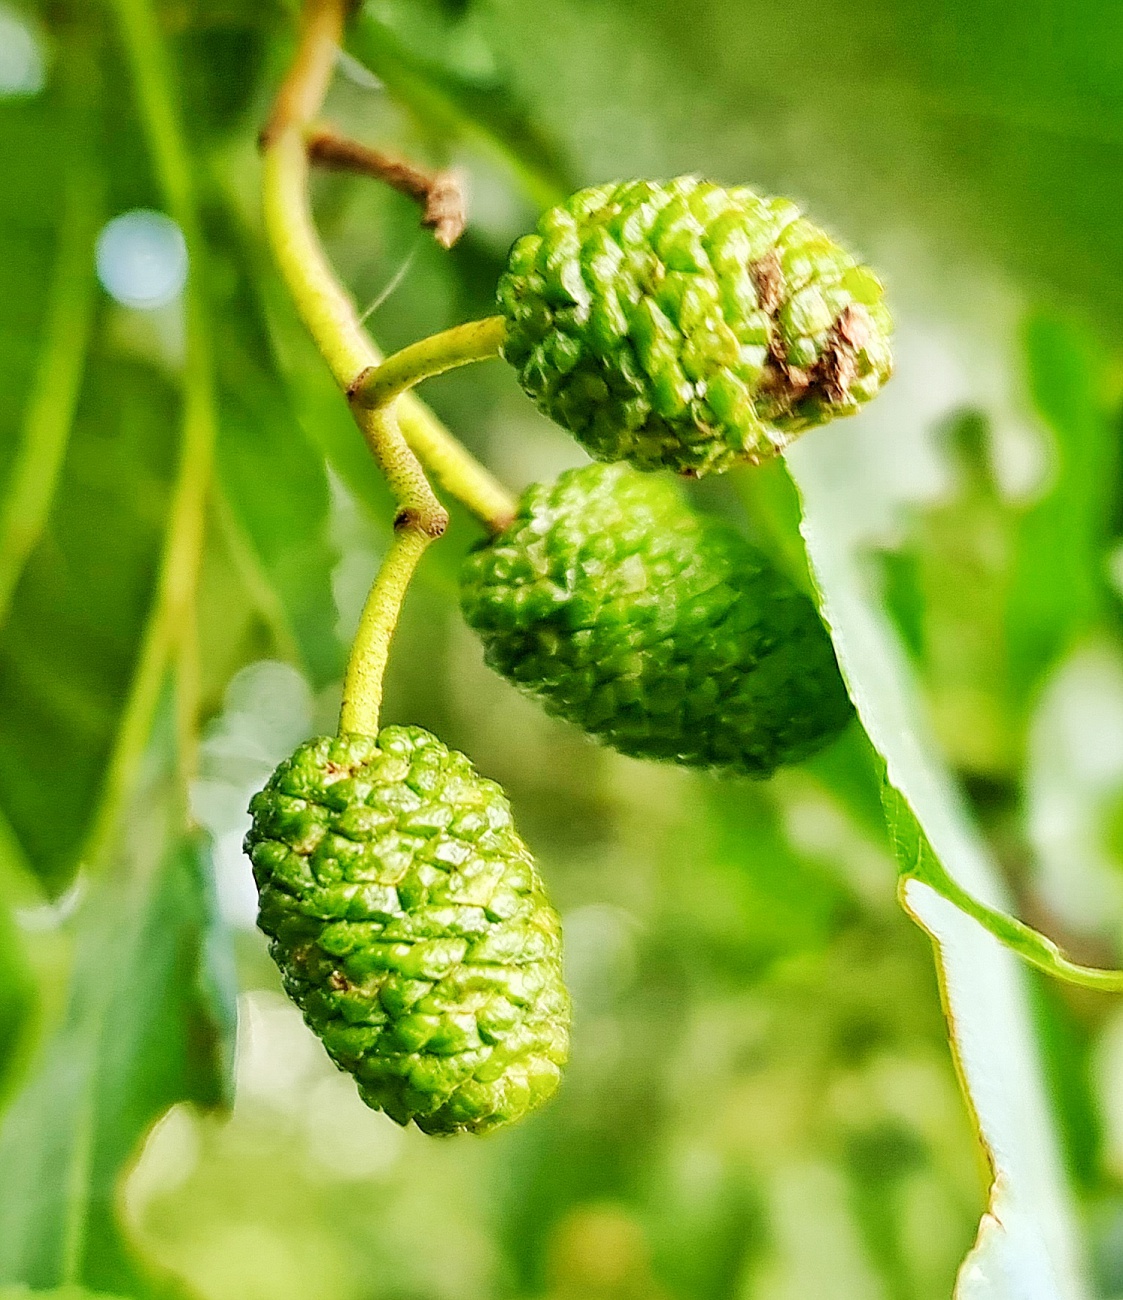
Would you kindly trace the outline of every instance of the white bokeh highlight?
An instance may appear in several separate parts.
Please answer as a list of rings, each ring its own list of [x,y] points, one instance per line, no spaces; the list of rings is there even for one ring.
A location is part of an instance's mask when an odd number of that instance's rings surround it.
[[[6,4],[0,4],[0,100],[11,98],[26,98],[38,94],[44,87],[46,79],[46,64],[42,42],[25,17]]]
[[[152,310],[166,305],[176,299],[185,285],[188,271],[187,247],[182,230],[169,216],[153,210],[135,209],[115,217],[104,226],[98,236],[95,253],[97,274],[102,286],[111,297],[124,306],[144,310]]]

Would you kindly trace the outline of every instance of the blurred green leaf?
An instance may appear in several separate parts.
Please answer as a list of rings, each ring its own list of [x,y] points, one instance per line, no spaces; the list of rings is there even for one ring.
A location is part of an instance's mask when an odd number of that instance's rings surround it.
[[[11,828],[0,812],[0,1107],[7,1098],[15,1084],[32,1036],[31,1032],[40,1001],[28,960],[28,952],[16,920],[17,908],[41,905],[46,899],[30,869]]]
[[[49,299],[41,287],[50,280],[52,265],[56,263],[55,242],[63,194],[61,170],[41,167],[43,151],[55,152],[64,149],[65,118],[53,98],[36,101],[0,103],[0,151],[8,162],[4,184],[0,189],[0,230],[5,248],[20,253],[0,258],[0,424],[0,469],[6,477],[19,442],[32,376],[41,353]]]
[[[830,869],[794,849],[782,827],[776,802],[765,792],[746,782],[700,783],[690,805],[691,814],[676,836],[670,837],[662,897],[668,910],[666,932],[675,947],[693,954],[692,966],[710,971],[718,979],[736,987],[760,978],[775,961],[821,949],[844,923],[852,903],[837,876]],[[693,870],[683,873],[680,863],[689,856]]]
[[[781,9],[765,0],[636,1],[626,7],[586,0],[557,0],[549,24],[526,23],[519,0],[483,0],[484,30],[534,113],[555,124],[572,153],[595,177],[694,170],[812,199],[865,244],[907,224],[919,237],[899,242],[895,259],[903,280],[918,247],[935,255],[935,268],[970,266],[963,278],[945,276],[947,296],[970,316],[973,277],[992,257],[1019,280],[1116,325],[1123,316],[1123,275],[1117,255],[1123,225],[1116,188],[1123,159],[1123,47],[1118,6],[1098,0],[1011,7],[1002,0],[886,0],[871,6],[859,0],[819,0]]]
[[[924,616],[925,604],[920,574],[920,559],[916,547],[884,550],[879,553],[884,580],[883,595],[886,611],[893,620],[904,647],[914,661],[922,660],[924,648]]]
[[[199,144],[209,144],[236,129],[254,130],[247,116],[255,108],[261,76],[265,69],[270,35],[287,30],[289,19],[284,0],[195,0],[190,4],[163,4],[165,32],[173,39],[173,56],[186,73],[181,83],[187,129]]]
[[[0,1287],[0,1300],[122,1300],[121,1296],[116,1296],[103,1292],[93,1292],[82,1287],[72,1286],[33,1291],[25,1287]]]
[[[113,355],[108,334],[114,318],[106,314],[87,376],[54,508],[44,535],[28,563],[8,621],[0,633],[0,729],[8,741],[0,750],[0,801],[32,867],[53,893],[62,890],[72,877],[89,822],[100,795],[107,758],[115,738],[119,712],[127,696],[154,583],[179,406],[175,387],[151,365]]]
[[[251,550],[253,568],[266,588],[265,601],[276,599],[281,637],[297,650],[299,662],[316,687],[341,677],[345,650],[333,632],[336,618],[330,579],[336,555],[328,540],[330,500],[323,456],[310,445],[293,410],[287,382],[278,371],[263,321],[248,287],[253,268],[244,261],[235,233],[213,222],[212,235],[224,262],[210,278],[226,289],[220,300],[212,301],[220,406],[216,464],[218,479],[239,533]]]
[[[1066,998],[1064,989],[1047,977],[1035,974],[1031,978],[1031,994],[1034,1005],[1036,1025],[1048,1082],[1060,1123],[1068,1174],[1077,1188],[1084,1192],[1094,1189],[1099,1179],[1103,1152],[1104,1122],[1098,1111],[1093,1084],[1095,1039],[1090,1029]]]
[[[118,1227],[119,1182],[123,1168],[152,1124],[169,1106],[184,1100],[212,1108],[226,1103],[230,1089],[233,988],[216,915],[207,842],[197,835],[161,852],[152,811],[132,823],[135,837],[139,820],[146,836],[93,887],[81,906],[69,1003],[62,1023],[43,1046],[34,1070],[6,1113],[0,1131],[0,1281],[44,1288],[74,1283],[140,1296],[157,1290]]]
[[[79,136],[67,167],[68,181],[42,340],[33,383],[26,385],[27,397],[18,446],[0,505],[0,626],[4,622],[27,558],[39,539],[50,510],[70,435],[80,388],[95,305],[94,240],[103,219],[102,179],[94,165],[84,129]],[[26,269],[24,257],[13,259],[18,267]],[[25,392],[24,382],[16,390]]]
[[[58,33],[68,44],[62,72],[38,98],[0,103],[0,151],[9,162],[0,194],[0,467],[4,475],[0,528],[0,726],[8,740],[0,757],[0,808],[22,854],[53,891],[65,886],[93,803],[144,600],[138,589],[152,572],[146,511],[134,493],[162,456],[163,390],[158,383],[118,399],[124,369],[105,347],[104,322],[89,387],[78,404],[95,306],[94,237],[104,203],[96,44],[89,16],[59,12]],[[46,782],[69,815],[43,817],[41,780]],[[156,403],[154,437],[137,426],[146,402]],[[88,508],[94,500],[103,511],[92,531]],[[119,485],[111,481],[117,458],[125,462]],[[44,157],[57,158],[63,165],[43,167]],[[69,757],[60,771],[59,750]]]
[[[713,1168],[705,1168],[701,1179],[689,1167],[672,1186],[656,1184],[658,1195],[648,1214],[657,1221],[651,1240],[660,1275],[669,1281],[674,1292],[696,1300],[728,1300],[744,1279],[746,1262],[752,1260],[767,1237],[764,1216],[743,1169],[734,1161],[714,1154]]]
[[[34,987],[28,971],[21,941],[13,919],[5,901],[0,900],[0,1101],[9,1091],[11,1075],[18,1060],[26,1026],[34,1003]]]
[[[803,771],[812,776],[833,798],[850,818],[854,826],[874,845],[888,848],[881,794],[882,772],[881,760],[859,722],[855,721],[849,725],[833,743],[801,765]]]
[[[1103,347],[1066,319],[1040,314],[1030,318],[1025,331],[1026,366],[1033,402],[1053,437],[1048,480],[1042,497],[1021,515],[1016,531],[1014,562],[1007,614],[1007,633],[1011,659],[1010,684],[1015,703],[1024,708],[1050,667],[1104,612],[1106,601],[1106,555],[1119,499],[1118,435],[1108,414]]]
[[[576,188],[557,144],[536,123],[507,83],[495,76],[473,79],[458,71],[412,52],[391,27],[364,9],[349,30],[348,45],[353,54],[381,80],[394,98],[405,106],[440,140],[466,139],[513,170],[530,198],[544,208],[554,203]]]
[[[882,598],[918,668],[937,740],[952,765],[979,782],[1011,781],[1020,759],[1019,734],[1025,719],[1011,707],[1009,686],[1013,635],[1007,618],[1017,518],[1015,509],[999,490],[991,461],[992,430],[984,414],[971,408],[956,412],[935,431],[951,471],[951,487],[936,501],[910,511],[907,537],[898,548],[878,551],[883,578]]]

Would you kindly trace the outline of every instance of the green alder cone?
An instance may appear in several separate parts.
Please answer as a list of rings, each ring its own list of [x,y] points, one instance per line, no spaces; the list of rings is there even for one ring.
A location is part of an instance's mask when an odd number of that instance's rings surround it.
[[[310,740],[282,763],[249,807],[254,820],[245,842],[260,894],[259,926],[267,934],[286,989],[337,1065],[355,1076],[363,1101],[404,1125],[412,1120],[426,1133],[483,1132],[518,1119],[555,1092],[568,1051],[569,1000],[562,980],[560,928],[528,850],[514,829],[508,803],[498,785],[477,775],[468,759],[420,728],[393,726],[373,737],[350,735]]]
[[[514,243],[497,297],[508,327],[502,354],[516,367],[521,384],[543,412],[572,432],[597,460],[626,460],[643,470],[667,467],[693,476],[768,459],[804,430],[855,411],[878,392],[891,373],[890,320],[877,275],[799,213],[790,200],[759,197],[745,187],[724,188],[689,176],[667,182],[631,181],[583,189],[542,216],[535,231]]]
[[[461,601],[466,620],[482,636],[487,663],[555,712],[625,754],[760,776],[815,753],[841,730],[852,713],[829,639],[811,602],[733,528],[693,511],[673,478],[640,474],[624,465],[592,465],[564,473],[554,485],[531,487],[508,529],[470,554],[462,574]]]

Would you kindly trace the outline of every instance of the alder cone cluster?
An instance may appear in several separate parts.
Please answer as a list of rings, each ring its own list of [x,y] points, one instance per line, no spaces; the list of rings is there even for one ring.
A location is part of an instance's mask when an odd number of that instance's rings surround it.
[[[259,925],[268,937],[286,989],[337,1065],[354,1075],[363,1101],[404,1125],[411,1120],[426,1133],[483,1132],[520,1118],[555,1092],[568,1049],[569,1001],[562,981],[560,924],[499,786],[477,775],[468,759],[418,727],[385,727],[376,738],[352,734],[309,741],[281,764],[249,807],[254,820],[245,841],[260,895]]]
[[[878,276],[810,221],[788,199],[760,197],[745,187],[726,188],[689,176],[663,182],[640,180],[584,188],[542,215],[536,230],[515,242],[498,289],[498,304],[508,326],[503,352],[539,409],[574,434],[595,459],[628,461],[643,470],[665,467],[694,476],[771,458],[801,431],[856,411],[879,391],[891,372],[890,321]]]
[[[810,600],[732,527],[694,511],[671,476],[641,474],[626,466],[593,464],[564,473],[555,484],[530,488],[510,526],[469,555],[461,577],[461,604],[466,620],[482,637],[487,663],[545,706],[624,754],[762,777],[811,755],[837,735],[852,714],[831,643]]]

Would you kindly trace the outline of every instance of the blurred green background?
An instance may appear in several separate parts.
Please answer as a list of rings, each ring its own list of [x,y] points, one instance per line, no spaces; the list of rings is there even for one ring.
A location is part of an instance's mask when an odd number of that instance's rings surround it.
[[[346,645],[389,530],[390,500],[270,265],[260,230],[255,136],[292,49],[296,9],[280,0],[0,0],[0,757],[0,1296],[76,1284],[98,1294],[238,1300],[922,1300],[948,1297],[985,1205],[988,1174],[948,1048],[930,943],[899,908],[866,747],[856,725],[828,755],[763,784],[723,781],[619,758],[546,717],[487,671],[455,608],[456,563],[478,533],[463,515],[426,560],[393,651],[385,717],[430,728],[504,785],[563,916],[576,1017],[573,1061],[557,1102],[514,1131],[483,1140],[433,1141],[366,1110],[285,1000],[254,922],[254,887],[240,848],[248,797],[299,739],[333,726]],[[1109,0],[805,0],[800,6],[753,0],[368,0],[354,20],[327,114],[359,137],[467,174],[472,225],[451,253],[432,244],[407,201],[361,179],[317,177],[315,208],[330,253],[385,349],[489,311],[504,251],[543,206],[581,182],[692,171],[793,196],[883,271],[898,322],[898,377],[865,415],[811,437],[833,441],[870,591],[892,621],[919,681],[932,730],[1025,915],[1085,960],[1119,964],[1123,914],[1123,518],[1119,456],[1123,293],[1123,8]],[[1032,979],[1034,1026],[1096,1296],[1123,1297],[1123,1013],[1117,1000]],[[581,461],[572,440],[534,412],[505,367],[494,363],[434,381],[424,395],[453,429],[515,489]],[[197,599],[172,611],[173,633],[196,619],[198,656],[158,657],[157,583],[199,339],[213,358],[214,476],[207,491]],[[784,559],[800,545],[780,468],[700,493]],[[197,771],[184,794],[185,724],[175,705],[195,679],[203,712]],[[187,180],[159,162],[161,132],[178,140]],[[184,312],[188,261],[200,310]],[[162,83],[176,112],[156,121]]]

